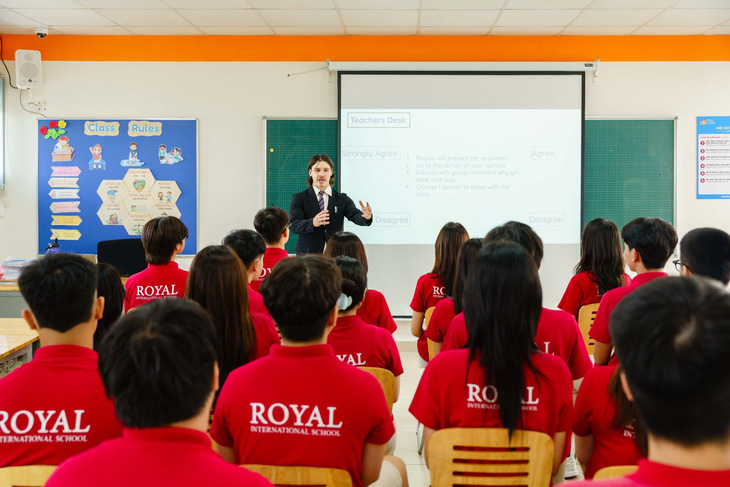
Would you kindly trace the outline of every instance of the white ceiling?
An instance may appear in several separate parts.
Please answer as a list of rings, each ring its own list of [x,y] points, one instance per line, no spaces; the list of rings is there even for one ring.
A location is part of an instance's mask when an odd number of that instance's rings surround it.
[[[531,35],[544,36],[567,35],[730,35],[730,0],[0,0],[0,34],[33,34],[34,26],[49,26],[51,35]]]

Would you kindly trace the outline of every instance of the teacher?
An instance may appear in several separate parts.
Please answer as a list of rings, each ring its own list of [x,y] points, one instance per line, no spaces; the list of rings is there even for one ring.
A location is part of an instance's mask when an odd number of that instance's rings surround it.
[[[344,217],[359,226],[369,226],[372,222],[372,211],[369,203],[364,204],[359,200],[360,210],[345,193],[340,194],[331,187],[334,182],[334,165],[331,159],[326,155],[314,155],[309,162],[308,168],[309,176],[307,180],[309,188],[302,192],[293,195],[290,206],[290,231],[299,235],[296,250],[297,255],[316,253],[322,253],[329,238],[335,233],[343,230]]]

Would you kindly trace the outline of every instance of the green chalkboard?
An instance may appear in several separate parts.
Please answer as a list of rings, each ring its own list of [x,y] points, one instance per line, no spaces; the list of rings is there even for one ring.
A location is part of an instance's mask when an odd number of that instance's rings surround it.
[[[660,217],[674,224],[675,184],[674,180],[675,132],[675,120],[595,119],[585,121],[584,182],[584,224],[597,217],[609,219],[620,228],[634,218],[641,216]],[[310,120],[268,119],[266,123],[266,204],[288,210],[291,196],[305,187],[306,165],[312,155],[322,153],[330,155],[338,168],[337,121],[333,119]],[[297,236],[292,234],[286,250],[294,252]]]

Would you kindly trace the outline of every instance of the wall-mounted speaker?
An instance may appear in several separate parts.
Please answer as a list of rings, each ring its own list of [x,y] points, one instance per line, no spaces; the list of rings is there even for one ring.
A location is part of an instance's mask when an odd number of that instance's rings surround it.
[[[38,88],[42,86],[41,57],[40,51],[32,50],[15,50],[16,81],[18,88],[23,89],[27,89]]]

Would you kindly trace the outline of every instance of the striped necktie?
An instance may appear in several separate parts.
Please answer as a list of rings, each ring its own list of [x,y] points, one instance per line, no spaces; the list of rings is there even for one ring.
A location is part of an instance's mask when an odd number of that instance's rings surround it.
[[[325,209],[325,205],[323,195],[324,195],[324,191],[319,191],[319,198],[318,200],[320,211],[324,211]]]

